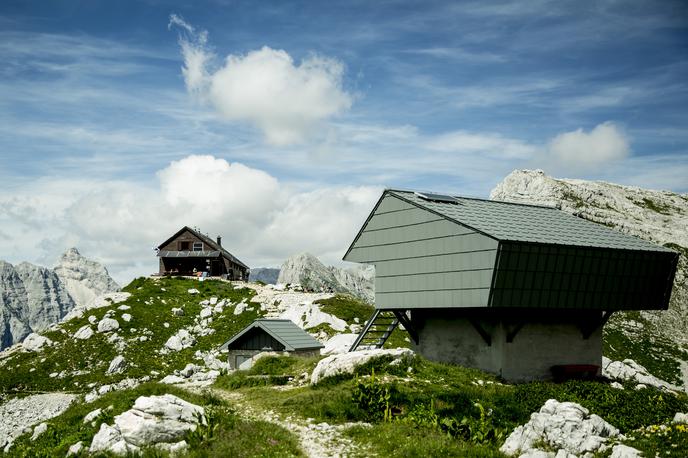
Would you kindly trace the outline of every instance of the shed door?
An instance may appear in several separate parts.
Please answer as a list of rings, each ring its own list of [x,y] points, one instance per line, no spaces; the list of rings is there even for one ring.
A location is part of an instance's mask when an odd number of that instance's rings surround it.
[[[251,359],[251,357],[246,355],[237,355],[235,361],[235,368],[238,369],[239,369],[240,365],[246,361]]]

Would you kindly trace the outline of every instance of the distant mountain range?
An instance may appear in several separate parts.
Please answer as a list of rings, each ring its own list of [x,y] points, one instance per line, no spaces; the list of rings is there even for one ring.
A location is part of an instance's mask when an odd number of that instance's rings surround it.
[[[81,256],[76,248],[70,248],[60,258],[56,267],[51,269],[26,262],[15,265],[0,260],[0,348],[5,348],[21,341],[32,332],[40,331],[57,322],[76,306],[87,305],[99,295],[108,292],[117,291],[121,288],[109,275],[105,266]]]

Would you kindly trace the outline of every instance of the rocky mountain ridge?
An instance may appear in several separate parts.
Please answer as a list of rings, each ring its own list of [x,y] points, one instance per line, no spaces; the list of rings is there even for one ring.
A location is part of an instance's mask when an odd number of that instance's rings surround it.
[[[653,242],[670,248],[680,253],[679,261],[673,287],[669,310],[615,313],[605,329],[605,340],[621,343],[626,347],[636,345],[638,353],[649,353],[654,358],[673,358],[676,362],[676,368],[682,367],[684,381],[688,376],[688,335],[685,331],[688,327],[688,217],[688,195],[664,191],[659,191],[598,181],[552,178],[540,170],[515,170],[492,190],[490,198],[495,200],[552,206],[580,217]],[[674,382],[681,381],[677,370]],[[643,349],[638,343],[643,341],[648,344]],[[609,345],[607,351],[620,351]],[[619,339],[611,339],[613,333]]]
[[[332,266],[326,266],[316,257],[309,253],[302,253],[291,257],[282,264],[277,282],[283,284],[298,284],[309,290],[351,294],[370,303],[374,303],[374,285],[375,271],[373,266],[360,265],[348,268],[340,268]]]
[[[119,290],[119,286],[112,280],[104,266],[81,256],[76,248],[71,248],[64,253],[55,268],[51,269],[25,262],[14,265],[0,260],[0,348],[8,347],[21,341],[32,332],[44,330],[52,324],[58,322],[70,311],[76,307],[90,303],[100,294]]]

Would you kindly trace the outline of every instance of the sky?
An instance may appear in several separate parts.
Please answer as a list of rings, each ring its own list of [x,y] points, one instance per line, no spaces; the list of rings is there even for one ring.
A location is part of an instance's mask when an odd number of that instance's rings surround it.
[[[290,255],[308,250],[328,263],[338,263],[384,188],[407,188],[482,197],[514,169],[542,169],[551,176],[604,181],[688,193],[688,3],[681,1],[374,1],[291,2],[287,1],[4,1],[0,3],[0,258],[12,263],[24,261],[51,266],[69,246],[104,263],[120,284],[158,270],[153,248],[186,224],[212,236],[223,235],[223,246],[251,267],[278,266]]]

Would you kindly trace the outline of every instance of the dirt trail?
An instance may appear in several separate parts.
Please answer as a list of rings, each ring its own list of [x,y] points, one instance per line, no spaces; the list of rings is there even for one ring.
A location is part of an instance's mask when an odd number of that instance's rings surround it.
[[[213,394],[227,401],[236,408],[238,414],[244,418],[264,421],[278,425],[293,433],[298,437],[302,451],[310,458],[343,458],[351,456],[371,456],[368,452],[358,444],[343,435],[342,431],[356,425],[366,425],[362,423],[348,423],[340,425],[332,425],[325,423],[316,423],[289,416],[285,418],[270,410],[265,411],[251,405],[249,400],[241,393],[214,388],[205,388],[210,390]]]

